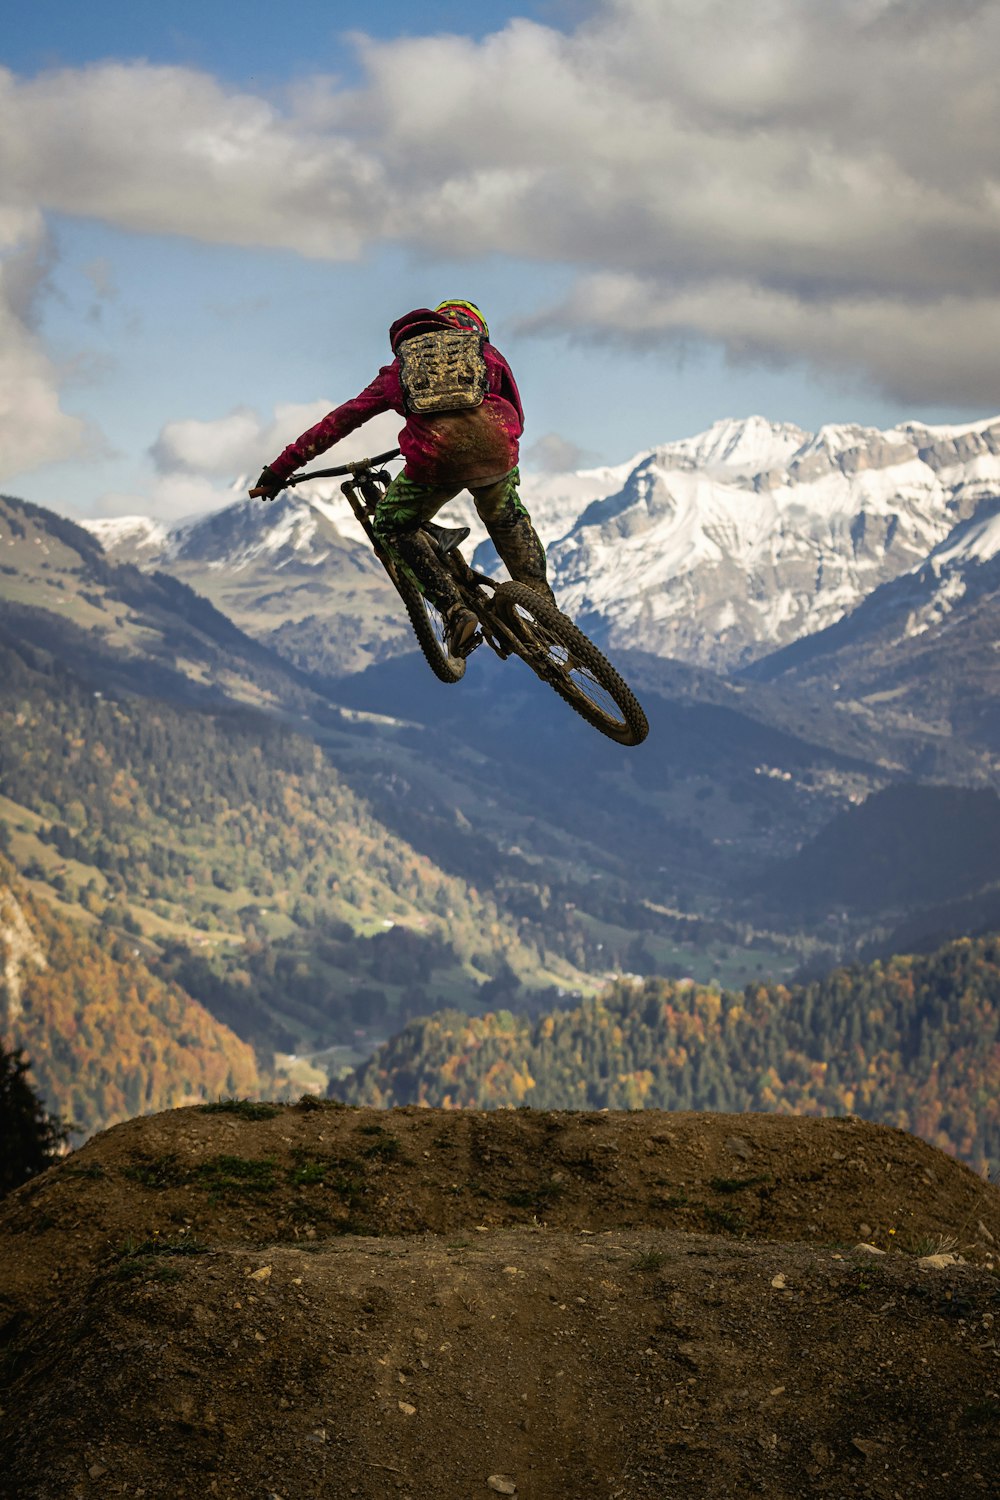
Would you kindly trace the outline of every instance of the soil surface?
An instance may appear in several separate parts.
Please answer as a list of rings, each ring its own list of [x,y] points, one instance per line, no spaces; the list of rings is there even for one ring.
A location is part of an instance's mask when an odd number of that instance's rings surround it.
[[[105,1131],[0,1208],[0,1494],[7,1500],[77,1500],[124,1495],[156,1500],[316,1500],[342,1497],[471,1500],[507,1494],[526,1500],[737,1500],[741,1497],[956,1497],[1000,1495],[1000,1192],[943,1153],[901,1132],[849,1119],[811,1120],[775,1115],[495,1113],[355,1109],[308,1097],[295,1106],[208,1106],[141,1118]]]

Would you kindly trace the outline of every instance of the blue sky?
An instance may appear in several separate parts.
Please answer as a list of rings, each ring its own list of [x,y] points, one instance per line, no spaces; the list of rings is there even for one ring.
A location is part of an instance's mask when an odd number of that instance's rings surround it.
[[[3,42],[3,64],[18,72],[30,74],[52,67],[77,66],[113,58],[143,58],[151,62],[197,68],[239,84],[275,82],[320,71],[353,69],[353,55],[341,45],[344,35],[356,30],[380,38],[455,32],[479,39],[515,15],[560,27],[579,19],[593,7],[570,0],[530,0],[518,5],[470,3],[466,0],[379,0],[378,4],[356,0],[298,0],[293,9],[282,3],[261,3],[250,9],[234,0],[208,5],[202,0],[172,0],[168,5],[102,0],[85,7],[68,0],[35,0],[6,30]]]
[[[813,429],[825,422],[966,421],[1000,411],[1000,229],[995,72],[1000,53],[995,7],[957,0],[946,31],[924,0],[846,0],[824,9],[808,1],[552,0],[522,5],[302,3],[294,7],[37,3],[10,22],[0,48],[0,328],[0,483],[6,491],[76,515],[143,510],[173,516],[221,503],[233,474],[257,468],[324,408],[356,393],[388,356],[386,326],[405,309],[459,294],[482,304],[526,398],[525,462],[616,463],[641,449],[753,411]]]

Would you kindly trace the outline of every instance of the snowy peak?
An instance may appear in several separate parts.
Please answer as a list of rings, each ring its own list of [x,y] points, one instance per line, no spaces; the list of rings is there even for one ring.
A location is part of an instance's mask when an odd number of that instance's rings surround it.
[[[305,561],[316,561],[318,517],[304,500],[283,495],[267,505],[259,501],[244,500],[177,530],[173,538],[172,559],[184,562],[196,561],[211,567],[225,567],[233,572],[240,572],[265,558],[280,566],[297,554]]]
[[[964,568],[992,561],[1000,554],[1000,504],[997,509],[992,509],[986,514],[979,512],[971,519],[955,528],[954,532],[932,552],[928,562],[938,573],[947,568]]]
[[[318,567],[346,546],[364,544],[347,502],[341,495],[308,497],[288,491],[272,503],[244,499],[209,514],[168,525],[139,517],[88,520],[84,525],[118,561],[133,561],[146,570],[196,566],[238,574],[254,567]]]
[[[537,531],[546,545],[556,541],[568,532],[591,502],[621,491],[632,473],[651,456],[649,451],[643,451],[621,464],[557,473],[522,473],[520,491]]]
[[[918,458],[918,444],[902,430],[890,433],[855,424],[826,424],[813,435],[793,424],[775,423],[757,415],[743,420],[727,419],[717,422],[705,433],[655,449],[653,457],[662,470],[691,470],[724,482],[750,484],[758,490],[771,488],[789,479],[810,480],[835,471],[848,474],[864,469],[886,468]]]
[[[160,555],[169,544],[169,529],[167,525],[143,516],[85,519],[80,523],[100,544],[105,551],[114,554],[118,561],[141,563],[150,557]]]
[[[930,425],[909,421],[890,431],[886,436],[901,434],[916,444],[923,457],[946,456],[963,460],[984,452],[1000,453],[1000,417],[991,417],[978,422],[962,425]]]
[[[905,623],[898,624],[895,633],[897,639],[918,636],[941,624],[965,601],[970,603],[985,594],[995,594],[1000,587],[1000,497],[999,491],[992,503],[983,507],[969,519],[958,524],[942,543],[933,549],[926,561],[878,593],[872,601],[882,619],[888,619],[894,609],[899,617],[905,612]]]
[[[775,470],[783,470],[810,435],[792,424],[775,424],[760,416],[752,416],[744,420],[724,419],[716,422],[704,433],[659,447],[655,451],[655,460],[661,468],[695,469],[707,474],[735,479],[741,476],[750,478]]]
[[[832,423],[814,434],[752,417],[744,422],[721,422],[695,438],[657,448],[634,469],[618,492],[591,502],[568,534],[549,551],[557,595],[597,638],[614,646],[636,647],[718,669],[736,667],[837,622],[884,583],[919,567],[961,527],[1000,496],[1000,420],[934,433],[913,424],[890,431]],[[982,556],[999,543],[1000,532],[985,522],[964,534],[964,554]]]

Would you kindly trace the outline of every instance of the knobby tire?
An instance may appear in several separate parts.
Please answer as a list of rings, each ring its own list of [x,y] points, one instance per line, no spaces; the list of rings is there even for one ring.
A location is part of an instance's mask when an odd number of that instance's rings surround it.
[[[466,671],[466,659],[450,655],[445,643],[443,622],[437,611],[432,607],[406,572],[387,569],[402,599],[421,650],[434,675],[443,683],[454,684],[461,680]]]
[[[491,609],[518,640],[517,655],[590,725],[621,745],[636,746],[648,736],[649,727],[645,714],[630,688],[589,638],[555,606],[526,584],[510,582],[497,588]]]

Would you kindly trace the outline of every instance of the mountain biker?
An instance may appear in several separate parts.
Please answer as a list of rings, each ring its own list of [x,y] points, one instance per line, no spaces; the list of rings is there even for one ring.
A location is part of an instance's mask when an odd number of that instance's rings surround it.
[[[450,298],[433,309],[419,308],[394,321],[388,333],[394,358],[357,397],[336,408],[265,467],[249,496],[273,501],[292,473],[375,415],[393,409],[407,418],[398,440],[405,466],[390,484],[373,517],[375,534],[391,556],[409,570],[423,593],[445,618],[449,651],[464,656],[476,645],[477,617],[462,601],[452,578],[420,526],[465,488],[471,492],[479,515],[512,577],[554,600],[547,580],[545,552],[518,493],[518,440],[523,430],[523,411],[515,380],[507,361],[490,342],[487,321],[473,302]]]

